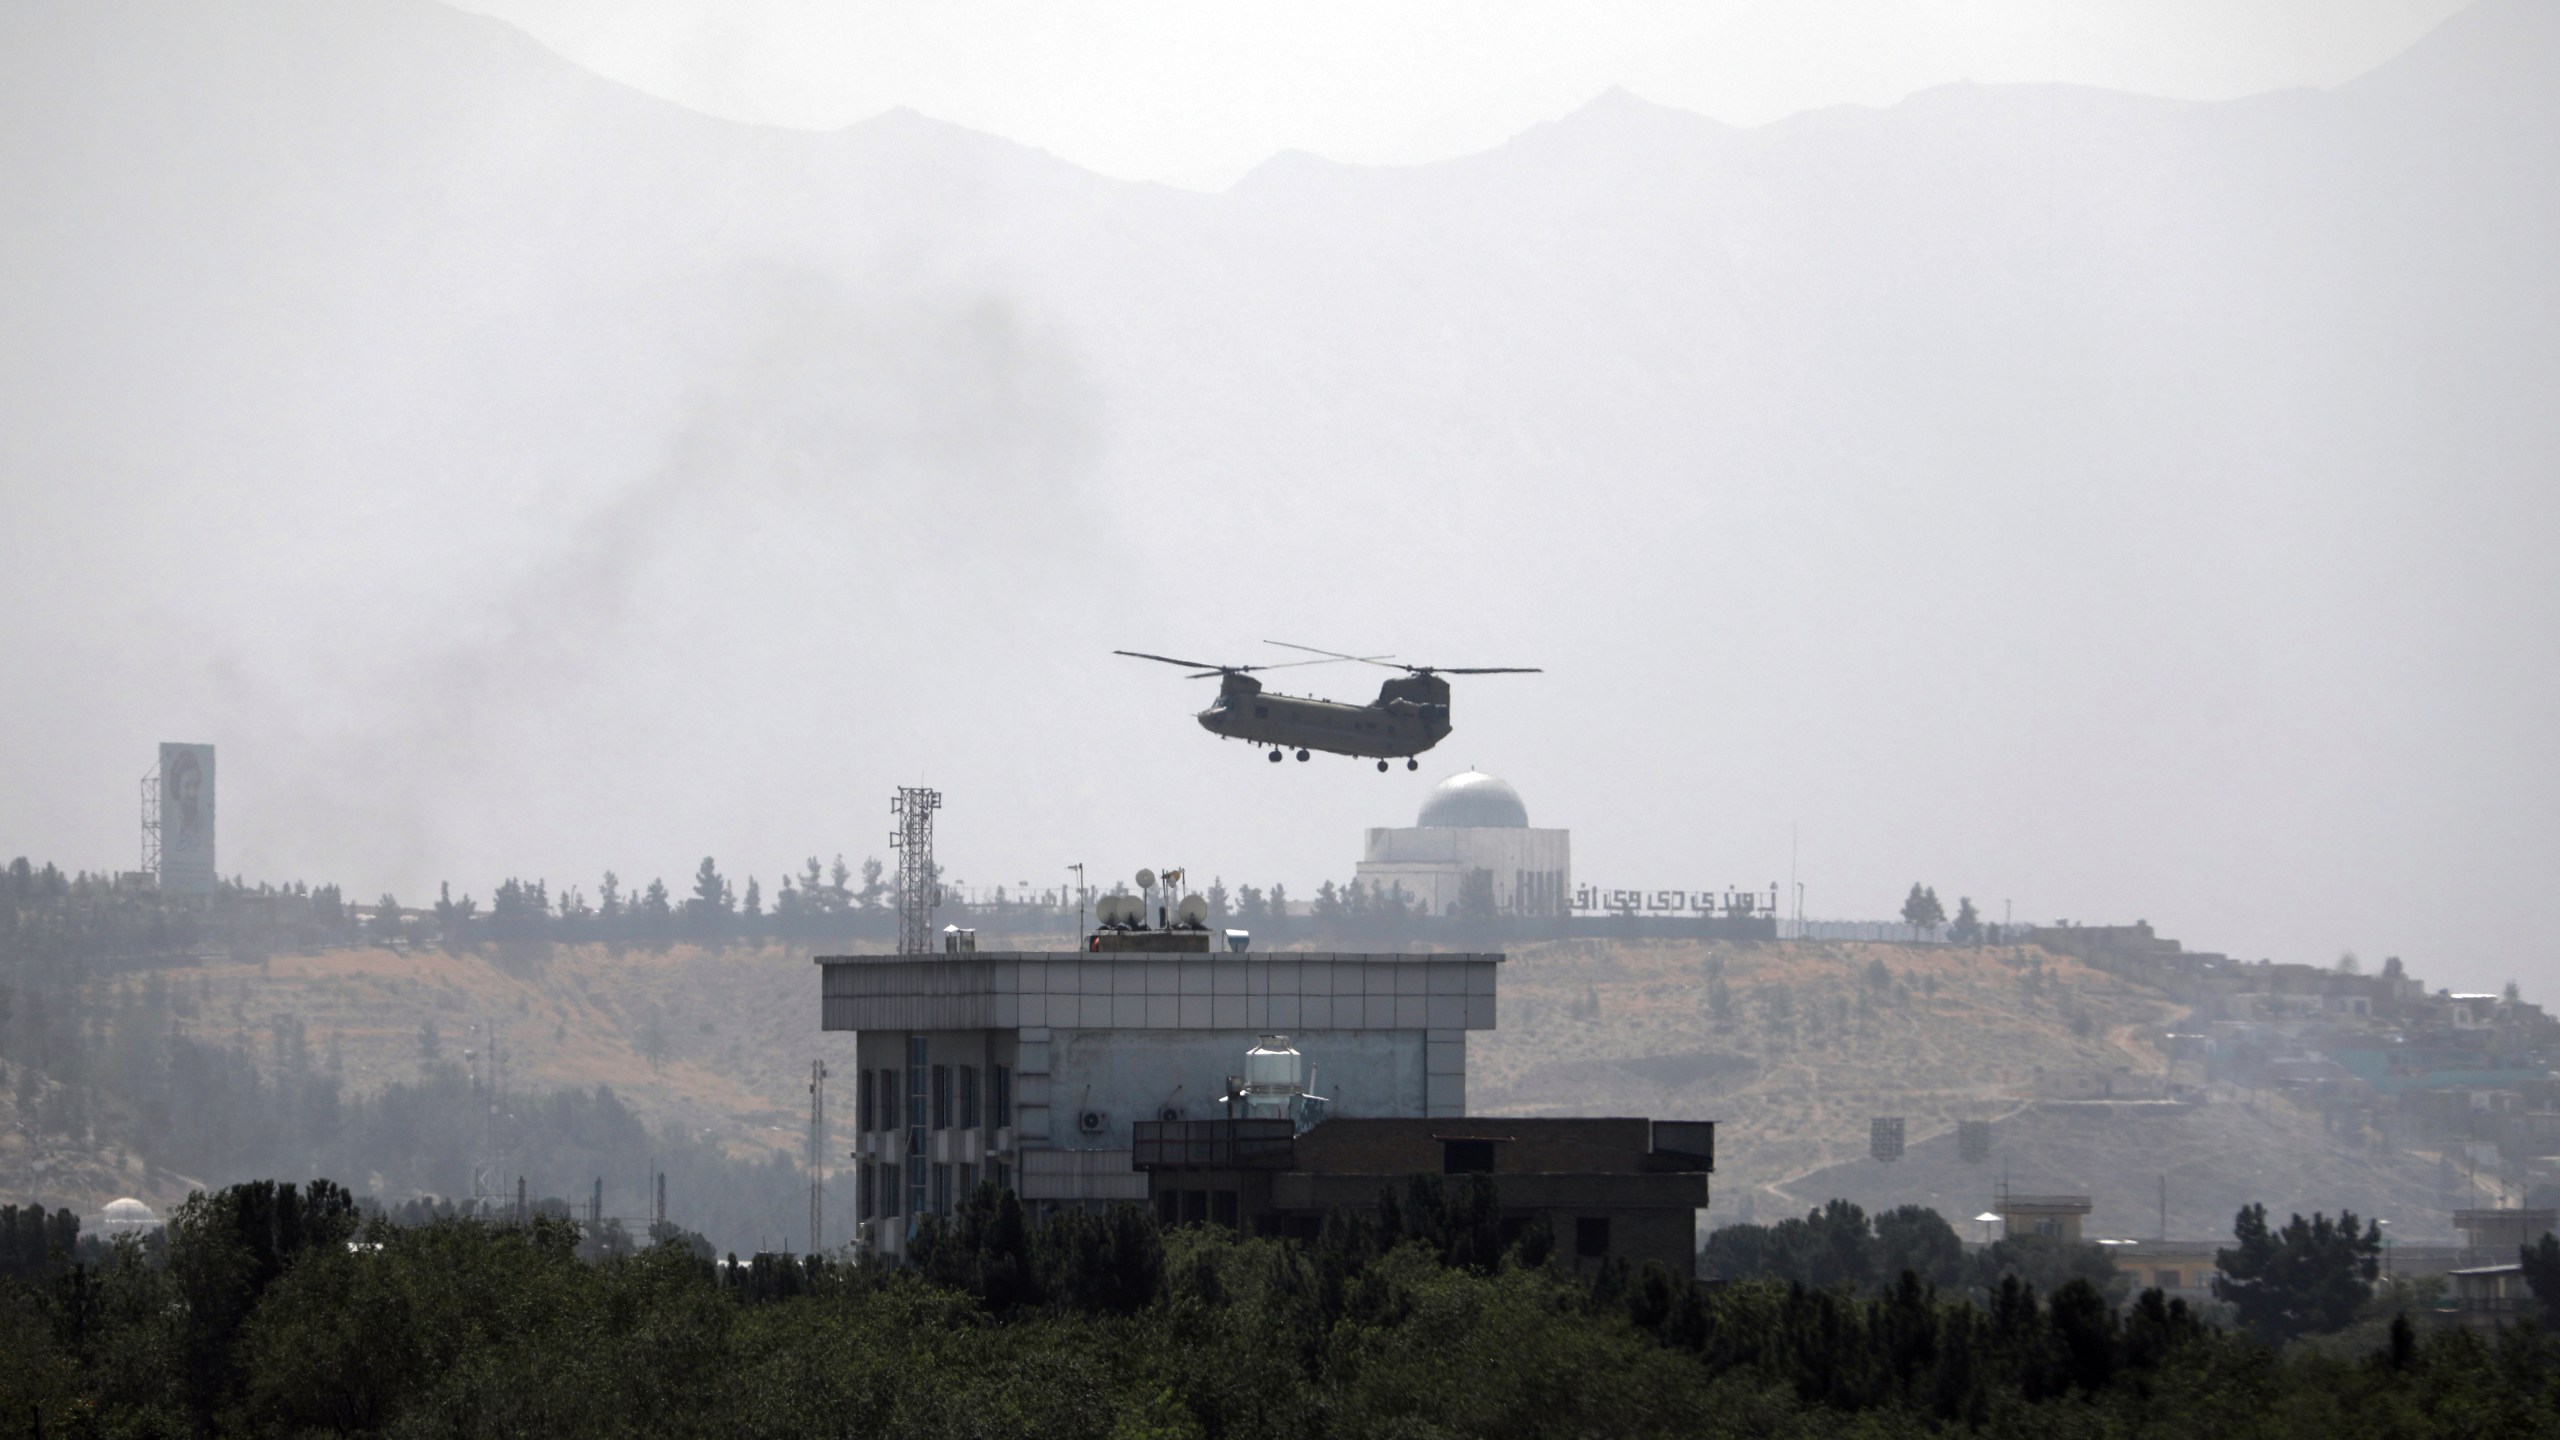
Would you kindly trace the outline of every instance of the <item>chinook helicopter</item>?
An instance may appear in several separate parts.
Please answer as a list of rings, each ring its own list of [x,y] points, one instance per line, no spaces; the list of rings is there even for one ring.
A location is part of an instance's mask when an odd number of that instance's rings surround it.
[[[1195,718],[1212,734],[1270,747],[1268,760],[1276,764],[1291,750],[1302,763],[1318,750],[1360,758],[1377,758],[1377,770],[1388,771],[1391,759],[1403,758],[1408,770],[1418,769],[1418,757],[1452,732],[1449,716],[1450,688],[1442,676],[1541,672],[1535,667],[1442,667],[1402,664],[1387,656],[1355,656],[1272,640],[1270,644],[1326,657],[1267,665],[1216,665],[1143,652],[1115,650],[1115,654],[1180,666],[1195,672],[1190,678],[1220,677],[1219,697]],[[1383,683],[1377,699],[1365,705],[1268,693],[1254,675],[1273,670],[1339,662],[1365,663],[1406,672]]]

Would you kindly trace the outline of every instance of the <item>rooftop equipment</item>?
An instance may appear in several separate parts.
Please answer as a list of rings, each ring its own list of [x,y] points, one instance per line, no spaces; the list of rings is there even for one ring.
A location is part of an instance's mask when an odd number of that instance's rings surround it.
[[[1313,1093],[1313,1068],[1304,1067],[1302,1054],[1283,1035],[1263,1035],[1246,1054],[1243,1076],[1229,1078],[1229,1093],[1225,1098],[1233,1113],[1244,1119],[1289,1119],[1300,1134],[1322,1121],[1330,1105],[1327,1099]]]

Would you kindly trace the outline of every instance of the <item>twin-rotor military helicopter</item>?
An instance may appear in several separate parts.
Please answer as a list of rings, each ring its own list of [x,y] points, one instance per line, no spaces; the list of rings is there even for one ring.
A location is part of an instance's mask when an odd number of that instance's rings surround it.
[[[1378,771],[1388,771],[1391,759],[1404,758],[1408,770],[1419,769],[1416,757],[1450,734],[1450,687],[1441,676],[1541,672],[1535,667],[1443,667],[1402,664],[1389,656],[1354,656],[1286,642],[1265,642],[1325,658],[1266,665],[1218,665],[1120,649],[1112,653],[1184,667],[1195,672],[1190,678],[1220,677],[1219,697],[1196,717],[1202,727],[1219,736],[1270,747],[1268,760],[1277,764],[1291,750],[1302,763],[1318,750],[1360,758],[1376,758]],[[1406,672],[1384,682],[1375,701],[1363,704],[1269,693],[1253,675],[1272,670],[1338,662],[1365,663]]]

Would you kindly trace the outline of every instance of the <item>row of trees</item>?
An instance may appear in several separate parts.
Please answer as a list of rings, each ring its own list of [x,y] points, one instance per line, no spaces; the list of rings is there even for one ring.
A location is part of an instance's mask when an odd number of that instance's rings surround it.
[[[840,854],[830,864],[814,856],[768,889],[758,877],[735,878],[707,856],[681,886],[656,876],[642,883],[607,870],[593,888],[509,875],[482,897],[444,883],[423,907],[387,891],[368,904],[351,903],[336,885],[220,883],[212,897],[171,897],[132,877],[65,873],[21,859],[0,876],[0,964],[77,961],[96,968],[136,968],[209,951],[243,956],[362,943],[594,943],[660,945],[684,941],[865,939],[895,934],[896,891],[877,857],[852,865]],[[1227,887],[1215,878],[1201,892],[1212,926],[1240,925],[1271,937],[1391,941],[1431,934],[1541,933],[1552,921],[1503,914],[1490,870],[1467,874],[1448,914],[1438,914],[1403,887],[1326,881],[1301,900],[1284,885]],[[965,894],[936,884],[937,921],[1002,931],[1065,933],[1080,911],[1090,921],[1102,890],[1063,887]]]
[[[2051,1294],[2081,1283],[2118,1302],[2132,1287],[2100,1245],[2034,1236],[2011,1237],[1968,1254],[1947,1220],[1926,1206],[1905,1205],[1870,1218],[1857,1205],[1835,1199],[1803,1217],[1766,1225],[1733,1225],[1710,1234],[1698,1267],[1708,1279],[1770,1279],[1810,1289],[1881,1293],[1907,1274],[1934,1288],[1967,1293],[1985,1304],[2012,1280]],[[2294,1215],[2283,1227],[2270,1226],[2264,1205],[2251,1205],[2236,1214],[2233,1246],[2217,1251],[2215,1293],[2242,1326],[2271,1344],[2340,1331],[2356,1321],[2372,1298],[2382,1245],[2379,1226],[2345,1211],[2339,1217]],[[2560,1243],[2546,1240],[2546,1251],[2527,1251],[2527,1264],[2547,1263],[2549,1275],[2534,1286],[2560,1306]]]
[[[338,1186],[247,1185],[190,1200],[155,1253],[126,1241],[100,1262],[0,1280],[0,1398],[27,1433],[208,1434],[1159,1436],[1482,1435],[1902,1436],[1928,1433],[2317,1436],[2533,1435],[2560,1432],[2560,1348],[2530,1325],[2494,1337],[2391,1320],[2368,1353],[2268,1347],[2254,1335],[2221,1331],[2154,1289],[2119,1307],[2084,1278],[2045,1293],[2013,1274],[1981,1301],[1935,1289],[1911,1269],[1866,1290],[1758,1280],[1706,1284],[1654,1267],[1568,1270],[1535,1225],[1505,1245],[1484,1177],[1420,1176],[1386,1191],[1373,1211],[1335,1213],[1313,1243],[1240,1238],[1215,1227],[1162,1228],[1135,1207],[1034,1223],[1008,1195],[984,1187],[949,1221],[927,1221],[906,1270],[808,1257],[716,1265],[686,1243],[582,1260],[576,1226],[541,1215],[524,1224],[371,1218]]]

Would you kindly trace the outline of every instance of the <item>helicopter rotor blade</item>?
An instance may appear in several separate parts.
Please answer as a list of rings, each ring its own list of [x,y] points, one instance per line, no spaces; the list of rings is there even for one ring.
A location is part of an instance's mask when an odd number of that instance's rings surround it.
[[[1244,671],[1264,671],[1334,663],[1339,663],[1343,660],[1356,660],[1367,659],[1371,657],[1352,657],[1344,656],[1264,665],[1235,667]]]
[[[1367,656],[1356,656],[1288,642],[1265,640],[1267,644],[1309,652],[1336,660],[1375,664],[1385,668],[1396,668],[1410,671],[1416,668],[1398,663],[1390,663],[1391,657],[1387,655]],[[1315,662],[1292,662],[1302,664]]]
[[[1204,670],[1212,674],[1221,673],[1226,667],[1220,667],[1203,662],[1192,661],[1143,652],[1138,652],[1123,650],[1113,650],[1114,654],[1150,660],[1198,670]]]
[[[1511,673],[1544,673],[1540,667],[1422,667],[1436,670],[1436,674],[1469,675]]]

